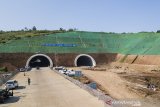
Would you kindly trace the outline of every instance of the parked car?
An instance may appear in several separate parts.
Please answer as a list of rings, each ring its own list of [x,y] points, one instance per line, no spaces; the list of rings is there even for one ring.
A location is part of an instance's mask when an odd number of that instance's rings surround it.
[[[8,80],[5,84],[5,89],[10,89],[8,90],[18,88],[18,81],[14,80]]]
[[[68,70],[64,68],[61,70],[59,70],[60,73],[65,74],[67,71]]]
[[[69,76],[75,76],[75,71],[71,70],[67,70],[65,74]]]
[[[55,67],[55,70],[59,70],[57,71],[65,69],[65,67],[61,66],[57,67]]]
[[[26,68],[19,68],[20,73],[21,72],[25,72],[26,70]]]
[[[5,99],[10,98],[8,97],[13,96],[13,89],[12,92],[10,90],[4,89],[0,89],[0,102],[3,103],[4,103]]]

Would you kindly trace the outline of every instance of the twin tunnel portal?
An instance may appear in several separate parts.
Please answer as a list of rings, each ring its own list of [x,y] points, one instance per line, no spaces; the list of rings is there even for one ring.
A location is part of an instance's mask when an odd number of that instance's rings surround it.
[[[48,56],[44,54],[36,54],[34,55],[33,55],[27,60],[26,67],[29,67],[34,68],[38,66],[39,67],[52,67],[54,66],[56,62],[53,62],[51,58]],[[77,67],[82,66],[92,66],[92,67],[96,66],[96,60],[95,62],[94,58],[89,55],[85,54],[81,54],[77,56],[76,56],[73,63],[74,63],[74,66],[79,66]]]

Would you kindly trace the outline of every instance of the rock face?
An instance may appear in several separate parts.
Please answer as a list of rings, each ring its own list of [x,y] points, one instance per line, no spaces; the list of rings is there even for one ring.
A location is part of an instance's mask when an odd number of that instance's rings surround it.
[[[35,53],[1,53],[0,56],[0,67],[5,65],[4,64],[4,63],[8,63],[8,64],[12,65],[12,68],[8,68],[8,70],[12,69],[12,71],[15,66],[15,68],[18,67],[22,67],[26,66],[26,63],[29,58],[33,55],[35,55]],[[76,57],[80,54],[72,53],[58,54],[56,54],[52,53],[54,54],[48,53],[50,54],[44,54],[46,55],[51,58],[51,59],[53,62],[53,66],[75,66],[74,62]],[[111,62],[116,61],[117,54],[106,53],[100,54],[94,53],[92,53],[87,55],[90,55],[96,62],[96,64],[97,66],[103,64],[107,64]]]

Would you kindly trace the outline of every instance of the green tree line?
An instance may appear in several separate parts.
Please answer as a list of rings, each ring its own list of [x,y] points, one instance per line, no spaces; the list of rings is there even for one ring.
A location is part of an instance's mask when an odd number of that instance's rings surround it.
[[[37,30],[37,29],[34,25],[33,28],[30,29],[26,27],[23,29],[16,31],[6,31],[0,30],[0,44],[2,43],[6,43],[7,41],[20,39],[24,37],[30,37],[39,36],[43,36],[56,33],[60,33],[69,32],[77,30],[78,29],[70,29],[66,30],[62,28],[61,28],[58,30]]]

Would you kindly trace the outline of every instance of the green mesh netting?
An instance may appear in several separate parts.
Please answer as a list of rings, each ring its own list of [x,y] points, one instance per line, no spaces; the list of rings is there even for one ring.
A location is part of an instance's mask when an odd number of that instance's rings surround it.
[[[160,46],[160,33],[137,33],[117,34],[112,33],[86,32],[70,32],[66,33],[61,33],[53,34],[45,36],[40,36],[24,38],[17,40],[12,40],[7,43],[4,44],[0,44],[0,53],[17,53],[21,52],[26,53],[34,53],[38,52],[47,53],[112,53],[133,54],[138,54],[145,55],[149,54],[156,55],[160,54],[159,48]],[[77,45],[75,47],[49,46],[42,46],[42,44],[73,44]]]

